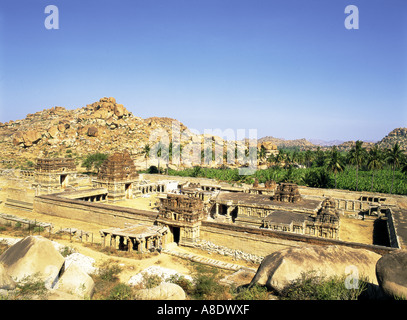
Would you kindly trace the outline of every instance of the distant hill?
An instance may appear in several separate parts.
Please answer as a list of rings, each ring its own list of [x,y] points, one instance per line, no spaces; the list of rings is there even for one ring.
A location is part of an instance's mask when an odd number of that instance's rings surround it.
[[[326,140],[316,139],[309,139],[309,143],[310,142],[315,145],[324,146],[330,146],[339,145],[345,142],[345,141],[338,140],[324,141]]]
[[[283,138],[276,138],[271,136],[268,136],[258,139],[259,142],[269,142],[277,146],[278,147],[298,147],[302,150],[303,149],[316,148],[314,147],[318,147],[312,143],[304,138],[301,139],[287,140]]]
[[[387,149],[393,147],[396,142],[398,142],[401,148],[402,149],[407,151],[407,128],[397,128],[393,130],[386,136],[380,141],[376,144],[381,148]]]

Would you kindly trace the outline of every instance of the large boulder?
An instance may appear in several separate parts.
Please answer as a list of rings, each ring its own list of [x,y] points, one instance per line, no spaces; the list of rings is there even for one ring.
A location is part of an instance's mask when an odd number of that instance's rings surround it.
[[[5,268],[3,264],[0,263],[0,289],[9,290],[11,290],[15,288],[16,286],[15,282],[13,281],[11,277],[8,273],[6,268]]]
[[[98,135],[98,128],[94,126],[92,126],[88,128],[87,135],[91,137],[97,137]]]
[[[44,281],[47,288],[51,288],[57,279],[62,267],[64,266],[64,258],[55,248],[51,241],[41,236],[28,236],[7,249],[0,257],[0,264],[2,264],[7,271],[11,278],[17,282],[29,276],[37,277],[41,280]]]
[[[123,105],[121,104],[115,104],[114,109],[114,113],[117,117],[121,118],[124,114],[125,113],[125,109]]]
[[[39,132],[35,130],[29,130],[23,134],[23,137],[24,145],[27,147],[31,146],[36,143],[42,138],[42,134]]]
[[[16,132],[18,133],[14,134],[13,139],[13,144],[16,146],[20,144],[23,144],[24,142],[24,136],[22,132]]]
[[[407,250],[398,250],[387,254],[381,257],[378,261],[376,265],[376,273],[378,282],[383,291],[389,296],[394,297],[400,298],[407,299]]]
[[[142,300],[185,300],[186,296],[184,291],[179,285],[171,283],[163,282],[160,285],[150,289],[141,289],[137,291],[136,295],[137,299]]]
[[[291,248],[278,251],[266,256],[263,260],[249,286],[256,284],[264,285],[269,289],[280,293],[294,280],[298,279],[303,274],[314,272],[318,275],[329,277],[347,275],[353,277],[367,277],[370,283],[377,285],[375,269],[376,263],[381,257],[380,255],[367,250],[334,245],[332,246],[312,246]]]
[[[57,137],[58,133],[59,133],[58,126],[51,126],[47,131],[50,136],[50,137],[54,138]]]
[[[57,285],[57,290],[64,292],[77,296],[81,298],[91,298],[94,292],[95,284],[92,278],[86,273],[82,269],[77,263],[72,263],[65,271],[60,278]]]

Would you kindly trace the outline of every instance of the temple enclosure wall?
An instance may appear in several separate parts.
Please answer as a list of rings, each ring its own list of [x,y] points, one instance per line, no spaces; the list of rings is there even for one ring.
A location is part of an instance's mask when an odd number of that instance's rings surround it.
[[[383,254],[395,249],[386,247],[347,242],[336,240],[320,238],[297,234],[264,229],[245,227],[236,225],[206,221],[202,221],[200,228],[200,239],[209,241],[215,244],[261,256],[265,256],[277,250],[292,247],[298,247],[308,245],[337,245],[348,246],[370,250],[382,254]],[[156,221],[157,213],[135,209],[122,207],[100,203],[91,203],[84,201],[64,198],[51,195],[44,195],[35,197],[34,204],[34,210],[40,213],[56,216],[69,219],[75,219],[83,221],[96,223],[102,225],[123,228],[126,223],[133,224],[139,223],[152,224]]]
[[[293,247],[299,247],[309,245],[335,245],[346,246],[361,249],[366,249],[380,254],[384,254],[397,249],[382,246],[362,244],[331,239],[320,238],[304,235],[257,228],[244,227],[236,225],[217,223],[206,221],[202,221],[200,235],[200,239],[209,241],[217,245],[228,247],[228,248],[242,251],[261,256],[266,256],[278,250]]]
[[[157,213],[130,208],[116,206],[99,203],[89,203],[85,201],[65,198],[49,195],[35,196],[34,203],[34,210],[39,213],[51,215],[69,219],[74,219],[82,221],[94,223],[107,226],[123,228],[127,223],[132,224],[142,223],[153,224],[157,217]]]

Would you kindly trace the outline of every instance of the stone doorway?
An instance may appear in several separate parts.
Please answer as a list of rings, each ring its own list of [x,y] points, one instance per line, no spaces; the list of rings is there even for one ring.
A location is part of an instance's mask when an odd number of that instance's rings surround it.
[[[180,240],[180,227],[170,227],[170,230],[172,234],[173,238],[173,242],[174,242],[178,244],[179,244]]]
[[[126,184],[125,185],[125,198],[127,199],[131,199],[132,197],[132,183],[128,183]]]
[[[61,174],[60,177],[60,184],[62,188],[66,188],[67,178],[67,174]]]

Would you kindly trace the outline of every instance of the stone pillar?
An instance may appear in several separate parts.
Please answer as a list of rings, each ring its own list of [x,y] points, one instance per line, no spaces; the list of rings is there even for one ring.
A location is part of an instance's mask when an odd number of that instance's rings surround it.
[[[142,253],[144,250],[145,243],[145,239],[141,239],[140,242],[139,247],[139,251]]]
[[[133,249],[133,243],[131,239],[132,238],[126,237],[127,240],[128,252],[131,252]]]

